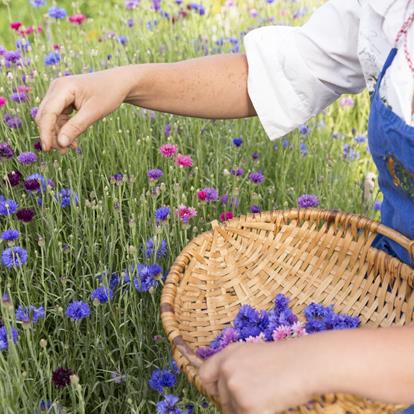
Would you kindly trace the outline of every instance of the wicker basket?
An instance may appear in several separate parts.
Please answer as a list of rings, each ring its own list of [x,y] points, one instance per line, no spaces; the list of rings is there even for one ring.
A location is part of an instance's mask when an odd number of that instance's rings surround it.
[[[164,329],[172,345],[174,357],[179,366],[200,392],[206,395],[220,408],[220,402],[207,394],[200,381],[198,371],[201,361],[194,352],[200,346],[206,346],[221,330],[232,322],[242,304],[249,304],[259,309],[270,309],[277,293],[286,294],[291,300],[292,309],[299,315],[307,304],[315,302],[327,305],[333,303],[337,311],[359,316],[363,325],[378,327],[407,324],[413,320],[414,298],[414,269],[382,251],[370,246],[376,234],[382,234],[404,246],[414,258],[414,242],[395,231],[375,221],[359,216],[336,211],[315,209],[293,209],[240,216],[223,224],[213,221],[211,231],[204,232],[192,240],[175,260],[163,289],[161,301],[161,316]],[[407,406],[386,405],[350,395],[336,394],[316,397],[313,404],[290,409],[288,413],[360,414],[371,413],[397,413]]]

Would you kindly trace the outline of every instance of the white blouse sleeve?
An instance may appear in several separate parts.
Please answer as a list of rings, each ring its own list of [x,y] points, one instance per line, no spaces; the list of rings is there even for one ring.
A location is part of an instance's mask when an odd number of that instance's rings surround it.
[[[343,93],[359,93],[366,85],[357,54],[360,5],[358,0],[331,0],[316,10],[307,23],[300,27],[278,26],[267,26],[252,30],[243,38],[248,65],[248,93],[266,133],[272,141],[285,135],[319,113]]]

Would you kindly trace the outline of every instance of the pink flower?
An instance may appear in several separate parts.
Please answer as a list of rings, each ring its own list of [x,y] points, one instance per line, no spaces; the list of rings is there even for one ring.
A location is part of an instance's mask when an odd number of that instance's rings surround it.
[[[346,96],[342,98],[341,98],[340,102],[340,106],[344,108],[347,107],[351,108],[352,107],[354,106],[354,102],[353,98],[349,97],[350,96]]]
[[[176,145],[172,144],[165,144],[160,147],[160,152],[164,157],[169,158],[173,157],[176,153],[178,149],[178,148]]]
[[[290,326],[281,325],[273,331],[272,337],[275,342],[282,340],[290,336],[291,336],[292,331]]]
[[[18,21],[10,23],[11,30],[12,29],[17,31],[22,25],[22,23]]]
[[[176,215],[178,215],[183,223],[188,224],[189,219],[190,219],[196,216],[198,214],[197,213],[196,209],[192,207],[188,207],[180,204],[179,209],[176,210]]]
[[[178,154],[175,161],[177,166],[184,167],[191,167],[193,164],[193,162],[190,156],[182,155],[183,154]]]
[[[307,335],[304,324],[302,322],[298,321],[299,322],[295,322],[291,327],[291,330],[292,336],[297,337],[303,336]]]
[[[265,342],[265,337],[263,333],[258,334],[260,335],[254,337],[250,336],[245,339],[245,342],[250,343],[261,343]]]
[[[0,107],[2,107],[6,105],[7,101],[7,100],[4,96],[0,96]]]
[[[81,24],[86,20],[86,16],[82,14],[76,14],[69,17],[69,20],[71,23],[80,25]]]
[[[226,211],[228,212],[223,212],[221,213],[219,218],[222,222],[233,219],[234,216],[232,211]]]
[[[17,86],[17,92],[20,93],[25,93],[25,94],[31,91],[33,89],[29,86],[25,85],[21,85]]]

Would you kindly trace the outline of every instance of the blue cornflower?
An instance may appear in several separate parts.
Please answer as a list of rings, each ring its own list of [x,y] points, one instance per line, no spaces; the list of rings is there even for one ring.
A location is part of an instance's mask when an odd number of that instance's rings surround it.
[[[367,139],[366,137],[362,135],[359,135],[355,137],[354,140],[357,143],[364,143],[368,140]]]
[[[148,292],[151,288],[155,288],[158,284],[158,282],[155,278],[154,270],[149,266],[142,264],[138,264],[135,269],[133,265],[131,268],[131,276],[133,275],[135,276],[133,280],[135,288],[139,292]]]
[[[8,332],[6,327],[2,326],[1,328],[0,326],[0,351],[3,350],[8,349],[8,343],[9,345],[8,338],[9,340],[8,335],[10,332]],[[11,327],[11,334],[13,342],[16,343],[18,338],[18,334],[17,330],[13,327]]]
[[[383,201],[380,201],[376,200],[374,204],[373,208],[375,211],[379,211],[381,210],[382,202]]]
[[[88,304],[82,301],[72,301],[67,307],[66,312],[66,316],[74,320],[80,320],[90,315],[90,309]]]
[[[13,241],[19,238],[20,236],[20,232],[17,230],[13,229],[4,230],[0,237],[3,241]]]
[[[234,325],[241,339],[244,339],[250,336],[257,336],[266,329],[269,322],[267,312],[263,311],[259,312],[249,305],[242,305],[234,321]]]
[[[44,61],[45,65],[51,66],[49,65],[55,65],[59,63],[61,59],[61,57],[59,53],[57,52],[50,52],[49,54],[45,56]]]
[[[18,207],[18,205],[14,200],[10,199],[0,199],[0,215],[10,215],[15,213]]]
[[[144,253],[145,258],[150,258],[155,255],[154,246],[153,238],[152,240],[151,238],[146,241],[146,245],[143,249]],[[159,258],[164,257],[167,253],[167,244],[166,240],[162,239],[160,245],[156,252],[156,257]]]
[[[122,45],[126,45],[128,41],[127,37],[123,35],[119,35],[121,36],[118,36],[118,42]]]
[[[308,151],[307,147],[305,143],[301,143],[300,146],[300,152],[302,156],[304,156],[308,155]]]
[[[38,308],[32,305],[26,307],[22,307],[20,304],[18,308],[16,311],[16,320],[20,321],[26,324],[31,323],[31,322],[36,323],[40,318],[44,319],[45,315],[45,311],[42,305]]]
[[[236,139],[235,137],[232,141],[233,143],[236,147],[240,147],[241,146],[243,142],[242,138],[238,137]]]
[[[168,207],[160,207],[155,211],[155,215],[157,223],[164,221],[168,218],[170,212],[170,208]],[[1,210],[0,212],[1,214]]]
[[[157,413],[160,414],[184,414],[184,412],[179,408],[175,405],[179,402],[179,398],[177,396],[170,394],[171,395],[166,395],[163,400],[157,403]]]
[[[62,189],[55,197],[57,201],[60,201],[61,207],[62,208],[64,208],[71,205],[71,200],[72,198],[76,206],[78,205],[78,194],[74,192],[70,189]]]
[[[19,246],[14,246],[16,247],[12,247],[5,249],[2,253],[2,264],[8,268],[16,267],[20,267],[27,262],[28,256],[27,251],[23,248]]]
[[[91,300],[98,300],[101,304],[113,299],[113,292],[110,288],[106,287],[98,287],[98,288],[94,290],[91,294]]]
[[[290,145],[290,143],[288,139],[284,139],[282,142],[282,145],[284,149],[287,149]]]
[[[96,275],[97,278],[100,284],[103,280],[103,275],[108,283],[109,281],[109,288],[113,290],[114,289],[116,288],[119,282],[119,274],[116,272],[112,272],[112,274],[108,277],[106,270],[103,274],[100,274]]]
[[[148,384],[150,388],[161,393],[164,393],[163,387],[173,387],[176,383],[176,375],[169,370],[165,369],[156,369],[152,374]]]
[[[49,8],[48,13],[49,17],[55,18],[57,19],[61,19],[65,18],[67,14],[65,10],[65,9],[57,7],[58,6],[51,6],[53,7]]]
[[[309,126],[306,125],[302,125],[299,127],[299,131],[301,135],[305,136],[309,135],[310,131],[310,130]]]

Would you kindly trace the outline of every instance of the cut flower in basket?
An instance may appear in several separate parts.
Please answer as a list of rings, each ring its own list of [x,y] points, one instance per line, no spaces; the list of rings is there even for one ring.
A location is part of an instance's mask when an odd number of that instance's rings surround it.
[[[336,313],[333,309],[333,305],[328,306],[324,306],[320,304],[312,303],[304,309],[305,322],[301,322],[289,307],[289,300],[284,294],[278,294],[274,301],[274,307],[269,311],[262,310],[258,311],[249,305],[242,305],[233,323],[233,327],[227,327],[210,343],[208,347],[199,347],[196,352],[199,357],[205,359],[224,349],[227,346],[235,342],[251,342],[255,343],[264,342],[273,342],[302,336],[317,332],[329,330],[357,328],[360,324],[360,319],[349,315]]]

